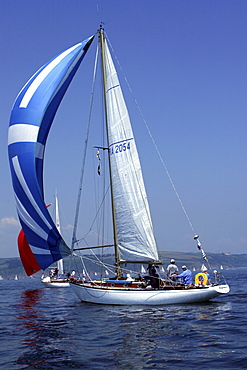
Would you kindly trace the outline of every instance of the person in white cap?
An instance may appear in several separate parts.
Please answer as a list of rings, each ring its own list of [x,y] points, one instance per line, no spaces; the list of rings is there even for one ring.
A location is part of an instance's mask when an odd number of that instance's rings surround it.
[[[172,280],[176,280],[177,279],[173,277],[173,275],[177,275],[178,273],[178,268],[175,263],[175,261],[176,260],[172,259],[171,258],[170,263],[167,267],[167,277]]]
[[[207,267],[204,265],[201,270],[203,274],[204,273],[205,273],[207,277],[207,284],[210,284],[210,276],[207,270]]]
[[[175,275],[176,278],[182,278],[183,284],[185,284],[185,286],[190,286],[188,285],[192,284],[192,272],[188,269],[187,268],[184,264],[182,267],[183,272],[180,274],[179,275]]]

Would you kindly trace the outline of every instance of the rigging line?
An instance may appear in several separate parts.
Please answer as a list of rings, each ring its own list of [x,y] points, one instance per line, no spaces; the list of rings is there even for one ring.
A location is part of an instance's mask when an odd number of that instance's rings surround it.
[[[95,178],[96,176],[98,177],[97,181],[98,181],[99,190],[100,190],[100,186],[101,184],[102,186],[101,190],[101,192],[97,192],[100,194],[99,198],[97,202],[97,207],[98,211],[97,211],[96,215],[98,222],[97,228],[98,236],[98,245],[103,244],[105,237],[104,238],[105,229],[104,224],[105,226],[105,206],[106,202],[105,201],[109,188],[109,186],[108,185],[108,190],[106,190],[106,180],[104,175],[103,178],[103,186],[101,181],[102,177],[95,174]],[[105,160],[101,161],[101,165],[103,166],[102,173],[105,173],[105,169],[104,166]]]
[[[85,166],[86,157],[88,141],[90,124],[91,122],[92,109],[94,93],[96,74],[98,55],[98,48],[97,46],[95,61],[93,75],[93,79],[91,95],[89,110],[88,122],[87,127],[85,143],[83,158],[81,174],[79,185],[78,197],[77,201],[75,217],[73,233],[72,238],[71,252],[73,253],[74,246],[76,242],[76,236],[79,213],[79,212],[81,197],[83,183]]]
[[[102,200],[98,210],[96,213],[96,214],[92,222],[91,226],[86,234],[81,238],[77,240],[75,240],[75,243],[79,244],[79,242],[80,242],[86,238],[88,234],[92,231],[93,226],[96,221],[100,211],[105,201],[105,199],[109,190],[110,186],[111,185],[109,185],[107,190]]]
[[[91,262],[92,263],[99,265],[103,264],[102,263],[102,261],[98,259],[98,260],[93,259],[93,257],[89,257],[89,255],[85,256],[87,255],[83,256],[80,256],[84,259]],[[104,266],[109,269],[109,267],[113,267],[114,269],[114,265],[108,263],[104,263]]]
[[[93,254],[96,259],[96,262],[95,263],[99,266],[104,266],[102,267],[107,268],[105,264],[104,262],[103,264],[103,260],[102,262],[95,253],[91,250],[90,250],[92,254]]]
[[[104,263],[96,256],[92,250],[91,252],[95,255],[96,259],[96,260],[91,257],[87,256],[81,256],[76,254],[76,256],[80,257],[81,259],[85,259],[99,266],[105,266],[103,267],[107,269],[112,273],[116,272],[110,269],[115,269],[115,266],[109,263],[105,262]],[[140,273],[141,272],[135,271],[130,270],[132,269],[128,269],[124,267],[122,267],[122,270],[125,272],[131,273],[135,275],[139,275]]]
[[[85,264],[82,256],[79,256],[80,258],[83,269],[85,271],[85,275],[89,277],[90,277],[90,274],[88,272]]]
[[[194,235],[195,235],[195,231],[191,221],[188,215],[181,199],[173,181],[166,165],[161,154],[157,145],[153,137],[145,118],[142,112],[138,102],[126,77],[123,72],[123,70],[118,59],[117,58],[113,48],[108,37],[107,36],[107,40],[114,54],[114,56],[117,62],[125,80],[129,90],[136,105],[143,121],[150,137],[152,141],[158,155],[167,175],[171,185],[179,202],[182,209]]]
[[[96,258],[96,260],[92,258],[84,256],[77,255],[82,259],[85,259],[93,263],[94,263],[99,266],[105,266],[103,267],[107,269],[112,273],[114,273],[114,271],[110,269],[113,268],[114,270],[115,266],[113,265],[108,263],[104,263],[96,256],[98,255],[95,255],[93,251],[91,251],[94,255]]]

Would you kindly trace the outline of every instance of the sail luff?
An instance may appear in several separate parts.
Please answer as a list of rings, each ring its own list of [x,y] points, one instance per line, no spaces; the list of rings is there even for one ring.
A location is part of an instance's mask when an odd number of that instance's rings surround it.
[[[109,141],[109,132],[108,115],[107,96],[106,92],[107,86],[106,64],[105,53],[105,41],[104,32],[102,28],[103,27],[100,27],[99,34],[99,40],[101,52],[103,83],[104,102],[105,110],[106,128],[108,147],[108,154],[109,170],[110,180],[111,200],[112,214],[113,230],[114,244],[115,256],[116,270],[116,274],[118,277],[121,276],[121,272],[119,262],[119,255],[118,242],[116,222],[116,217],[114,199],[114,191],[112,181],[112,172],[109,148],[110,150]]]

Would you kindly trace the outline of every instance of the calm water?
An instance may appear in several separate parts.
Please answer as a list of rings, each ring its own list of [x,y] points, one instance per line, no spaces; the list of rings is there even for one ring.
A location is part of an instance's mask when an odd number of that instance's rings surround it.
[[[70,289],[45,289],[38,279],[27,279],[16,281],[0,281],[1,296],[0,301],[0,369],[96,369],[181,369],[238,369],[247,368],[246,334],[247,330],[247,269],[225,271],[224,275],[231,286],[231,292],[227,295],[205,304],[163,306],[154,308],[146,307],[133,307],[100,306],[81,303]]]

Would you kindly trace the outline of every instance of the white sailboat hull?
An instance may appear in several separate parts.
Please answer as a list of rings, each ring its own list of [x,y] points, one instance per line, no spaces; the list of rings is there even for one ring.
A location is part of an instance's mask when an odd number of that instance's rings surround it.
[[[223,285],[211,286],[198,289],[193,288],[180,290],[156,290],[118,289],[94,287],[84,284],[80,284],[71,282],[70,285],[72,289],[79,299],[84,302],[114,305],[162,305],[191,303],[204,302],[223,294],[227,293],[231,290],[228,285]]]
[[[69,288],[70,286],[69,281],[66,279],[56,279],[44,278],[41,280],[45,287],[50,288]]]

